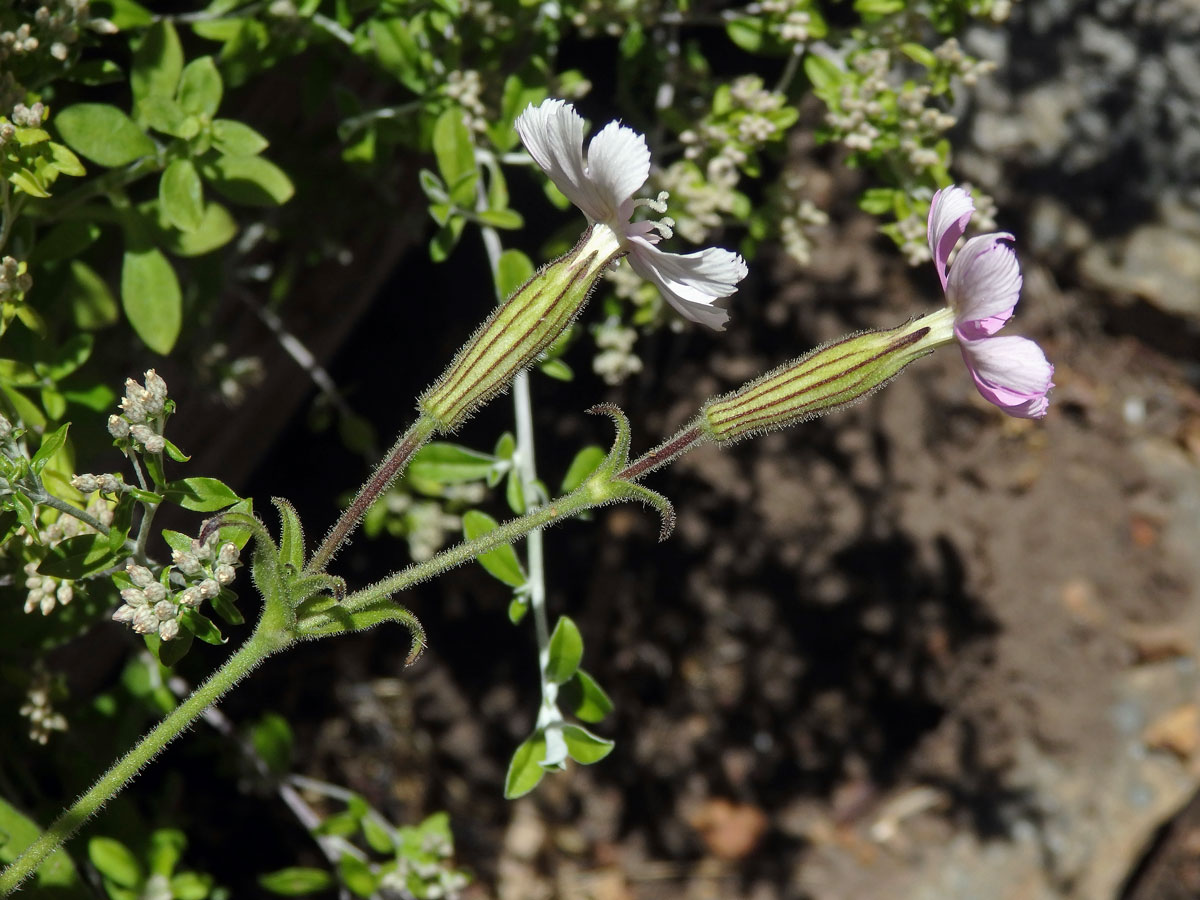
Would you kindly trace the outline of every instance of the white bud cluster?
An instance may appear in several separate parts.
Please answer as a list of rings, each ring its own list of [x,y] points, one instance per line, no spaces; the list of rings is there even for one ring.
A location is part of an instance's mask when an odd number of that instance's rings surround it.
[[[781,239],[785,252],[802,267],[811,264],[812,240],[809,234],[813,229],[828,225],[828,215],[803,194],[806,179],[801,172],[789,167],[784,173],[780,183],[784,190],[780,192],[779,201],[782,208],[779,219]]]
[[[74,584],[68,580],[61,580],[49,575],[38,575],[37,570],[39,563],[31,560],[23,566],[26,577],[24,584],[27,590],[24,612],[28,614],[36,610],[47,616],[59,605],[66,606],[74,599]]]
[[[616,385],[643,369],[643,360],[632,350],[638,337],[636,330],[623,324],[618,318],[611,317],[593,329],[593,338],[597,347],[600,351],[593,359],[593,371],[603,379],[607,384]]]
[[[0,261],[0,301],[20,300],[31,288],[33,283],[32,277],[27,273],[25,263],[21,262],[10,256],[4,256]]]
[[[120,403],[122,413],[109,416],[108,425],[109,433],[117,440],[131,439],[135,446],[148,453],[162,453],[165,448],[165,440],[162,435],[168,397],[166,382],[151,368],[144,375],[144,386],[131,378],[126,380],[126,392]]]
[[[11,122],[18,127],[37,128],[42,125],[45,115],[45,105],[41,102],[36,102],[30,107],[21,102],[15,105],[10,116]]]
[[[478,70],[456,70],[448,73],[443,89],[446,95],[457,103],[464,110],[464,123],[471,130],[481,133],[486,132],[488,125],[488,112],[483,102],[483,82]]]
[[[106,473],[101,475],[87,474],[81,474],[73,476],[70,481],[71,485],[85,495],[98,491],[104,494],[116,494],[122,492],[125,488],[123,480],[119,475]]]
[[[896,227],[901,239],[900,248],[910,266],[917,266],[929,261],[932,257],[928,246],[926,217],[919,211],[914,211],[904,218],[897,221]]]
[[[951,37],[934,50],[934,55],[956,75],[962,79],[963,85],[974,86],[980,78],[996,70],[996,64],[988,60],[975,60],[963,52],[957,39]]]
[[[116,33],[117,29],[110,20],[91,16],[89,0],[53,0],[40,6],[34,11],[32,23],[26,21],[16,28],[0,32],[0,60],[13,56],[33,53],[43,48],[54,59],[60,62],[66,61],[70,55],[70,46],[78,41],[83,27],[104,34]]]
[[[178,620],[180,608],[198,609],[205,600],[213,600],[223,587],[235,581],[240,550],[230,541],[219,545],[216,532],[205,543],[194,539],[189,551],[172,551],[173,568],[184,577],[185,586],[174,594],[150,569],[130,562],[126,567],[126,573],[134,586],[121,590],[122,605],[112,614],[112,620],[129,625],[136,632],[142,634],[156,633],[164,641],[172,640],[179,634],[180,626]]]
[[[29,738],[41,745],[46,745],[53,731],[67,731],[68,723],[64,716],[53,709],[54,678],[47,672],[43,670],[35,672],[25,700],[18,713],[29,720]]]

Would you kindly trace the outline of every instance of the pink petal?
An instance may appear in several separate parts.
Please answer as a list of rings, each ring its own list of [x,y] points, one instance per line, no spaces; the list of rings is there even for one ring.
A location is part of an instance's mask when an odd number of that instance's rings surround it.
[[[612,207],[588,178],[583,153],[583,120],[575,111],[572,105],[561,100],[549,99],[536,108],[530,105],[517,118],[515,126],[521,139],[532,158],[569,200],[580,209],[593,221],[607,221]]]
[[[947,282],[946,269],[949,256],[955,245],[964,232],[974,210],[974,205],[968,193],[954,184],[935,193],[931,203],[927,224],[927,238],[940,280],[944,290]]]
[[[978,339],[995,333],[1009,320],[1018,301],[1022,283],[1019,264],[1013,249],[1001,241],[1014,239],[1010,233],[992,233],[969,239],[960,251],[951,267],[945,288],[948,304],[955,313],[956,326],[961,336],[971,339]]]
[[[1041,349],[1033,340],[1015,336],[1003,336],[972,340],[961,340],[960,345],[964,360],[982,396],[1012,416],[1028,418],[1039,418],[1045,415],[1048,408],[1048,392],[1054,386],[1051,380],[1054,370]]]
[[[713,305],[715,300],[736,293],[736,284],[747,275],[747,267],[741,256],[723,249],[711,248],[688,254],[674,254],[659,250],[643,238],[634,236],[629,238],[630,252],[628,261],[638,274],[655,285],[670,304],[685,318],[721,331],[728,317],[727,311]]]
[[[597,198],[608,204],[609,210],[604,220],[612,222],[619,216],[624,202],[645,183],[649,175],[651,157],[644,136],[614,121],[605,126],[588,144],[586,176],[594,187]],[[622,224],[630,218],[627,214],[622,217]]]

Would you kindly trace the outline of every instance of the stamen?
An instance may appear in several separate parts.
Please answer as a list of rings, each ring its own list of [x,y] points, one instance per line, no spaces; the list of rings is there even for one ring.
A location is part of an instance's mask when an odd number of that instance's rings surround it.
[[[633,201],[634,208],[645,207],[652,209],[655,213],[664,214],[667,210],[667,202],[670,193],[664,190],[659,192],[655,199],[647,198],[638,198]]]
[[[652,222],[652,226],[664,240],[669,240],[673,235],[673,228],[676,223],[674,219],[665,215],[662,219]]]

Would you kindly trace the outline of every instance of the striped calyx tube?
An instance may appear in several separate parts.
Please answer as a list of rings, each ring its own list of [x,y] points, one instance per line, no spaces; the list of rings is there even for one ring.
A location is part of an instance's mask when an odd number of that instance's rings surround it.
[[[865,332],[829,343],[746,384],[740,389],[709,401],[702,409],[697,424],[707,437],[719,443],[728,443],[812,418],[851,404],[884,385],[910,363],[954,340],[952,316],[940,311],[890,330]]]
[[[593,223],[572,251],[545,266],[496,309],[454,357],[446,371],[418,400],[418,407],[440,433],[452,432],[478,408],[507,388],[516,374],[527,367],[564,332],[584,306],[600,274],[624,252],[617,236],[608,225]]]

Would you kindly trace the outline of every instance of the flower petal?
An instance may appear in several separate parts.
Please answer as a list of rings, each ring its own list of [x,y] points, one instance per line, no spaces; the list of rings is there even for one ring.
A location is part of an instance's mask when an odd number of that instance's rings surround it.
[[[1041,348],[1032,340],[1015,336],[1003,336],[982,339],[960,341],[963,357],[979,391],[983,397],[1012,416],[1028,418],[1039,418],[1045,415],[1048,408],[1047,392],[1054,386],[1051,380],[1054,370]]]
[[[721,331],[728,316],[727,310],[713,305],[714,300],[736,293],[736,284],[747,275],[747,267],[741,256],[723,249],[711,248],[689,254],[674,254],[659,250],[643,238],[630,237],[629,263],[638,274],[655,285],[670,304],[685,318]]]
[[[956,325],[961,335],[969,339],[977,339],[995,333],[1009,320],[1018,301],[1022,283],[1019,264],[1013,249],[1001,241],[1013,239],[1010,233],[994,233],[971,238],[962,248],[951,267],[945,288],[948,303],[955,314]]]
[[[974,205],[968,192],[955,185],[937,191],[932,200],[927,222],[927,237],[941,283],[944,290],[947,282],[946,269],[949,256],[955,245],[964,232],[974,210]]]
[[[579,208],[593,221],[607,221],[610,212],[609,205],[601,201],[587,174],[583,151],[583,120],[569,103],[556,99],[548,99],[536,108],[530,105],[518,117],[515,123],[516,129],[530,155],[568,199]]]
[[[651,155],[644,136],[614,121],[605,126],[588,144],[586,176],[593,187],[596,199],[610,207],[604,221],[616,222],[620,217],[621,225],[628,221],[628,214],[621,216],[623,203],[646,182],[649,175]]]

